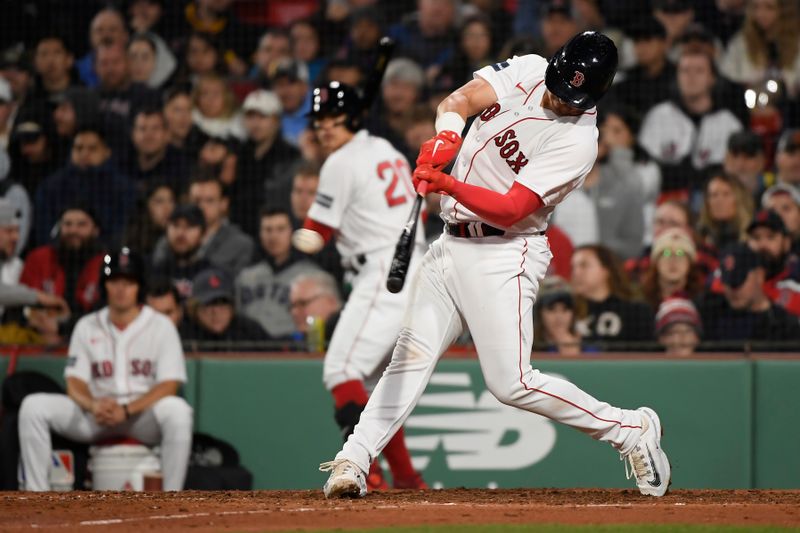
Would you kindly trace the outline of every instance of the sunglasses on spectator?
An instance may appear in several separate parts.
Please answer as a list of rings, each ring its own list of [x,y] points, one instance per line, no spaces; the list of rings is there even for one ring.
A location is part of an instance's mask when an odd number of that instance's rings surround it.
[[[683,257],[687,256],[686,252],[682,249],[671,249],[667,248],[662,251],[661,256],[665,258],[676,257]]]

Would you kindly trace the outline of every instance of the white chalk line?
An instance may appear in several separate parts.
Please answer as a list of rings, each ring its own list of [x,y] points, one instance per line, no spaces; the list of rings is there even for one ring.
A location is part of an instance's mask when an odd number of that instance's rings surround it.
[[[76,523],[44,524],[31,523],[28,527],[39,529],[52,528],[65,528],[79,526],[90,527],[122,524],[147,520],[159,521],[170,520],[180,520],[207,517],[221,517],[255,515],[259,515],[275,513],[295,513],[351,510],[352,507],[334,506],[336,507],[303,507],[292,509],[270,509],[208,512],[186,513],[167,515],[154,515],[139,517],[87,520]],[[537,505],[537,507],[570,508],[629,508],[651,506],[655,504],[635,503],[581,504],[555,505]],[[472,508],[488,508],[509,505],[504,503],[477,504],[462,502],[435,502],[424,501],[412,503],[414,505],[437,506],[446,507],[463,505]],[[400,505],[378,505],[375,509],[399,509],[405,507]],[[724,505],[731,507],[760,504],[740,503],[725,503]],[[686,502],[676,502],[671,506],[687,506]],[[517,504],[524,507],[524,504]]]

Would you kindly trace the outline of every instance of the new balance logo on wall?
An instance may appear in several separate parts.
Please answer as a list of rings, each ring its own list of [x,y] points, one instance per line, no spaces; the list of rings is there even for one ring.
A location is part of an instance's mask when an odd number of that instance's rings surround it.
[[[447,467],[452,471],[485,470],[515,470],[527,468],[544,459],[554,447],[556,439],[556,429],[548,419],[535,414],[502,404],[487,390],[483,389],[477,398],[471,386],[471,375],[466,373],[435,373],[430,380],[430,386],[438,386],[438,391],[424,393],[416,409],[405,423],[407,445],[412,454],[413,466],[419,470],[425,470],[429,463],[432,453],[441,448],[445,452]],[[445,392],[440,387],[448,387]]]

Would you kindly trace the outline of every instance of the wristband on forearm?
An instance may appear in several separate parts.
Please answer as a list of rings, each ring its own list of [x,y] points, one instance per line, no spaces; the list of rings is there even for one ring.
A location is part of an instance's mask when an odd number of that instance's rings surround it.
[[[452,131],[460,136],[464,128],[466,123],[464,118],[456,112],[448,111],[437,117],[435,124],[437,134],[443,131]]]

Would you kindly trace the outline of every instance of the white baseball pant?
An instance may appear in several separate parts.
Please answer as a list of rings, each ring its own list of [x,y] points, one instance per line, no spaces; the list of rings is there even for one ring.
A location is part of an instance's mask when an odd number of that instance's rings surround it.
[[[353,289],[343,309],[326,353],[323,366],[323,381],[328,391],[340,384],[352,380],[375,381],[386,365],[394,347],[401,328],[410,290],[410,283],[421,262],[421,257],[424,252],[419,245],[415,250],[409,268],[406,286],[397,294],[390,293],[385,286],[394,251],[390,248],[370,255],[353,282]]]
[[[445,234],[432,244],[412,284],[404,324],[390,363],[373,392],[356,428],[336,458],[350,460],[365,471],[409,415],[425,389],[440,356],[467,326],[475,344],[486,386],[499,401],[556,420],[611,444],[622,453],[630,452],[641,432],[641,413],[618,408],[597,400],[568,381],[543,374],[531,367],[530,361],[533,338],[533,309],[540,280],[544,277],[552,255],[545,236],[508,236],[473,239],[459,238]]]
[[[162,398],[145,411],[118,426],[110,427],[100,426],[91,414],[84,411],[69,396],[61,394],[38,393],[26,396],[20,408],[18,427],[26,490],[37,491],[50,491],[49,480],[52,448],[50,430],[74,441],[89,443],[106,438],[121,436],[132,437],[148,445],[160,444],[163,481],[163,489],[169,491],[182,490],[186,476],[192,440],[193,410],[184,399],[174,396]]]

